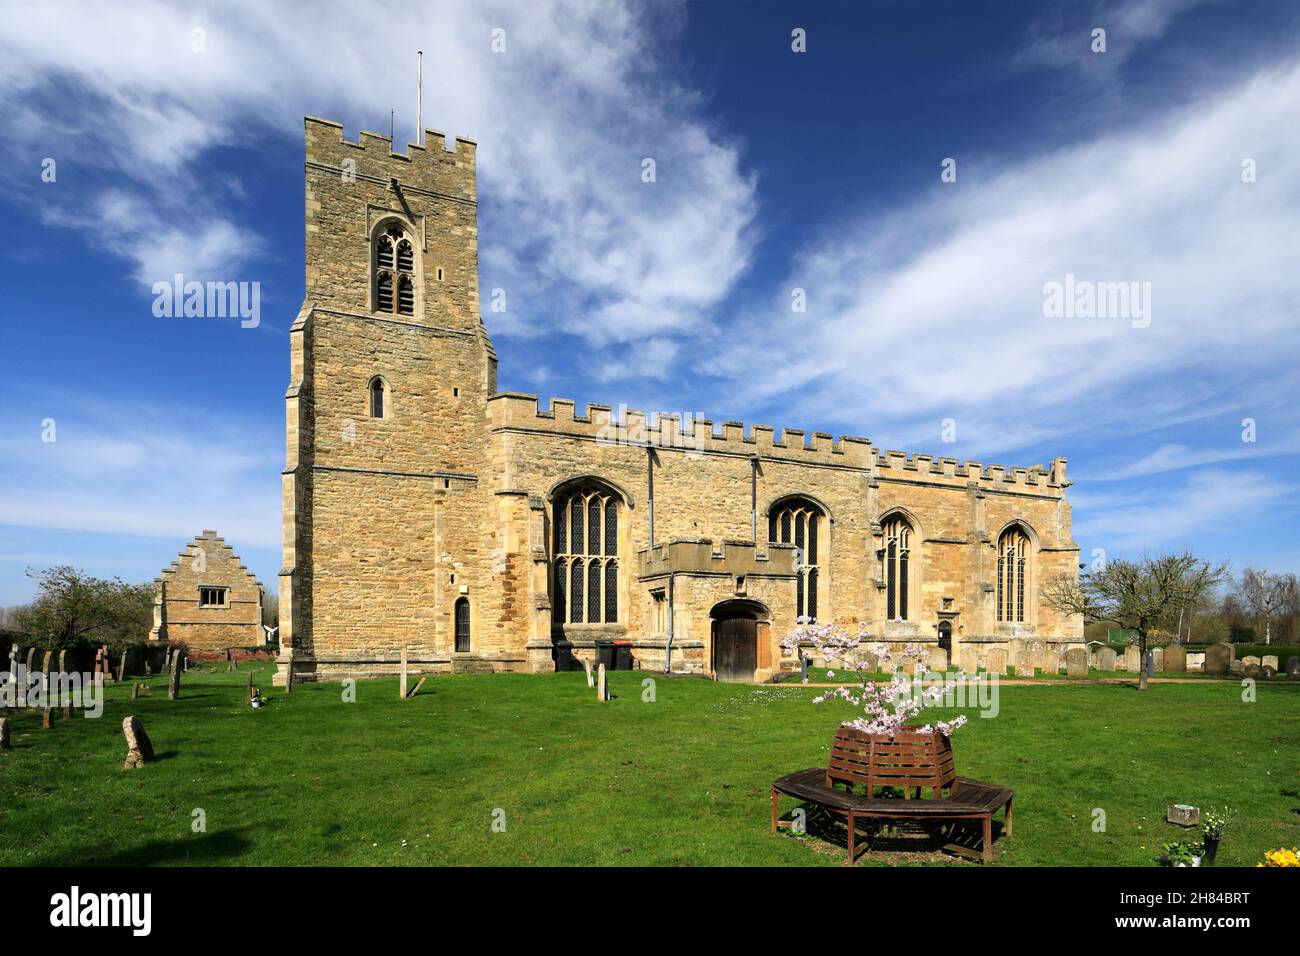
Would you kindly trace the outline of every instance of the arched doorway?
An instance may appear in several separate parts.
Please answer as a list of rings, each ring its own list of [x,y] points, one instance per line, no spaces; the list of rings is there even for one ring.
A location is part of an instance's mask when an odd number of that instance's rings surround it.
[[[944,620],[939,623],[938,628],[938,641],[939,647],[947,653],[950,663],[952,659],[952,625],[950,621]]]
[[[712,620],[712,668],[715,679],[724,682],[745,682],[754,680],[759,663],[759,644],[760,621],[767,621],[767,611],[761,604],[751,601],[728,601],[715,606],[710,613]]]

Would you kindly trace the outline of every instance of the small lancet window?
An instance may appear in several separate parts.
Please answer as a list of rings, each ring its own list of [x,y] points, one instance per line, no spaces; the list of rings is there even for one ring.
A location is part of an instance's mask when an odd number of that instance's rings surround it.
[[[382,379],[374,378],[370,385],[370,411],[371,417],[381,419],[385,417],[386,388]]]

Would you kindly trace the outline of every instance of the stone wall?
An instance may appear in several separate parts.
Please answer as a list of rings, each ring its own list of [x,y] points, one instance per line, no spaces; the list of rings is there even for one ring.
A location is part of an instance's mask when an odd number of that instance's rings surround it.
[[[255,647],[265,644],[265,633],[262,628],[262,586],[215,531],[204,530],[155,581],[154,625],[149,640],[184,644],[193,651],[222,652],[227,649]],[[200,589],[206,587],[225,589],[225,606],[200,606]]]

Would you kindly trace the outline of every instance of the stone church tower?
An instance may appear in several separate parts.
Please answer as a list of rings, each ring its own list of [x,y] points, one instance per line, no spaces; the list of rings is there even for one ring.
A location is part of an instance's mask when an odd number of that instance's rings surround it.
[[[865,438],[629,410],[556,398],[545,408],[536,396],[497,391],[497,357],[479,315],[475,143],[426,130],[426,141],[399,156],[388,138],[365,132],[349,143],[337,123],[306,119],[306,297],[291,331],[291,379],[286,395],[287,463],[283,476],[284,560],[280,583],[280,664],[277,681],[394,673],[404,652],[413,671],[550,671],[573,656],[591,659],[607,641],[621,641],[637,666],[740,680],[761,679],[798,662],[780,642],[800,617],[867,627],[883,641],[931,644],[936,660],[984,666],[1048,667],[1084,639],[1081,619],[1060,614],[1042,600],[1043,583],[1057,575],[1077,578],[1079,549],[1072,537],[1065,459],[1019,468],[877,449]]]
[[[475,143],[460,138],[449,151],[442,135],[429,130],[425,144],[395,155],[390,139],[362,131],[357,144],[343,140],[341,125],[310,117],[306,120],[306,298],[291,331],[291,382],[287,394],[287,467],[283,474],[284,566],[281,572],[281,647],[295,649],[308,677],[316,670],[351,672],[354,664],[395,662],[400,642],[417,659],[446,656],[456,597],[480,586],[485,573],[476,557],[492,549],[492,536],[484,520],[492,497],[479,478],[486,469],[486,397],[495,390],[496,356],[479,317]]]

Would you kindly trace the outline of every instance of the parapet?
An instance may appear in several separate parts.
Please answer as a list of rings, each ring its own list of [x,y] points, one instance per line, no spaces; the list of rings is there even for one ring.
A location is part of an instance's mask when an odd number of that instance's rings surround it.
[[[457,136],[453,141],[454,149],[449,149],[445,133],[426,128],[423,145],[408,143],[403,153],[396,152],[393,137],[366,130],[360,131],[356,142],[344,138],[342,124],[309,115],[305,119],[306,156],[309,167],[312,163],[342,169],[346,160],[351,160],[358,178],[365,177],[386,181],[395,177],[405,184],[436,192],[448,193],[471,200],[475,198],[476,154],[477,142]]]
[[[977,460],[960,460],[946,457],[937,459],[925,454],[909,454],[896,450],[887,450],[880,453],[877,463],[877,473],[883,477],[903,477],[909,474],[928,476],[991,490],[1014,488],[1038,494],[1057,494],[1071,484],[1065,478],[1067,459],[1060,457],[1052,459],[1050,466],[1037,465],[1011,468],[1001,464],[985,465]]]
[[[728,421],[716,424],[710,419],[666,412],[649,415],[644,411],[621,408],[617,417],[608,405],[588,404],[580,415],[573,400],[555,397],[545,411],[536,395],[507,392],[491,396],[488,401],[489,418],[493,428],[518,428],[569,434],[582,434],[610,444],[680,451],[687,454],[727,454],[745,457],[759,456],[799,462],[822,462],[870,468],[874,457],[869,439],[850,436],[835,437],[827,433],[785,429],[779,433],[771,426]]]
[[[676,539],[637,550],[640,577],[651,577],[671,573],[690,573],[744,575],[795,575],[795,546],[786,544],[770,544],[760,552],[753,541],[724,540],[716,543],[710,538],[696,539]]]

